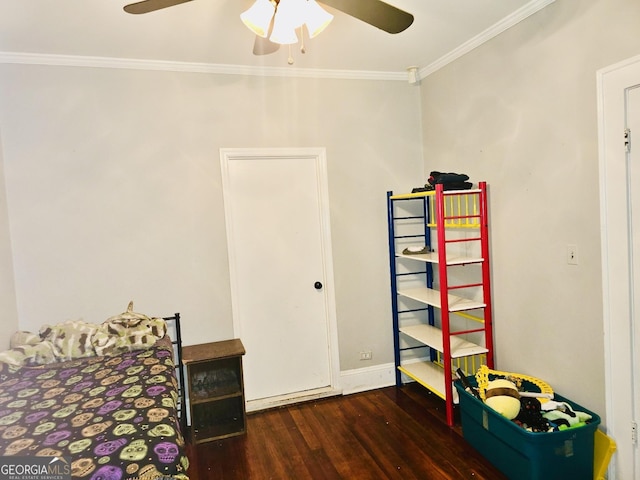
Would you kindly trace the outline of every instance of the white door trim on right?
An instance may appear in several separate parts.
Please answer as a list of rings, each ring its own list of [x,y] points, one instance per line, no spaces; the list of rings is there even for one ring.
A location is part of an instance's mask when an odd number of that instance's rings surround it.
[[[625,115],[625,90],[640,83],[640,55],[597,71],[600,199],[601,241],[605,370],[606,424],[607,432],[617,443],[617,449],[609,468],[609,478],[620,480],[634,480],[640,468],[634,461],[636,448],[631,441],[631,426],[635,413],[633,386],[633,351],[631,339],[633,324],[631,315],[632,297],[630,274],[630,247],[629,198],[627,160],[624,143]],[[640,131],[635,136],[640,139]]]

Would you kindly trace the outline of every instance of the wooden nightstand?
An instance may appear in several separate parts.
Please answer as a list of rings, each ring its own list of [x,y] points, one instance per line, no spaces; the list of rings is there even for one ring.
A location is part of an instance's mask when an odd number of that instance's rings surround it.
[[[246,352],[240,339],[222,341],[183,347],[183,362],[186,367],[191,425],[191,440],[196,444],[246,433],[246,417],[243,378],[242,357]]]

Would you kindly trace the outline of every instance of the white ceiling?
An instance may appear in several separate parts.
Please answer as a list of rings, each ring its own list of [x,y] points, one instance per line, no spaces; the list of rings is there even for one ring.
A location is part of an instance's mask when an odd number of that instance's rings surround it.
[[[124,12],[122,7],[135,0],[0,0],[0,62],[24,54],[91,57],[106,57],[112,59],[141,59],[166,62],[263,68],[285,68],[372,72],[404,72],[408,66],[419,66],[423,72],[461,54],[555,0],[386,0],[391,4],[415,15],[414,23],[404,32],[392,35],[327,7],[335,16],[334,20],[322,34],[306,43],[307,54],[302,55],[294,45],[294,67],[287,67],[287,46],[268,56],[254,56],[252,52],[254,36],[239,20],[239,15],[252,4],[254,0],[197,0],[143,15],[132,15]]]

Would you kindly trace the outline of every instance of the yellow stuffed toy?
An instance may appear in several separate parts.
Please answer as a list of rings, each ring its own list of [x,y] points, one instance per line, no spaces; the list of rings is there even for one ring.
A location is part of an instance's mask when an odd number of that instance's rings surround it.
[[[511,381],[504,379],[496,379],[488,382],[485,392],[485,403],[508,419],[511,420],[518,416],[521,407],[520,396],[516,385]]]

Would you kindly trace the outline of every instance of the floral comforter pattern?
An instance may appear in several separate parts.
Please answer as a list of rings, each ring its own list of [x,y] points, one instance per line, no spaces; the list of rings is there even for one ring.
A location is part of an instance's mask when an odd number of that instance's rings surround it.
[[[188,463],[177,413],[178,392],[171,343],[161,340],[152,347],[115,356],[93,357],[36,367],[18,367],[0,363],[0,455],[32,455],[65,457],[71,460],[72,478],[86,480],[109,480],[175,478],[186,480]]]

